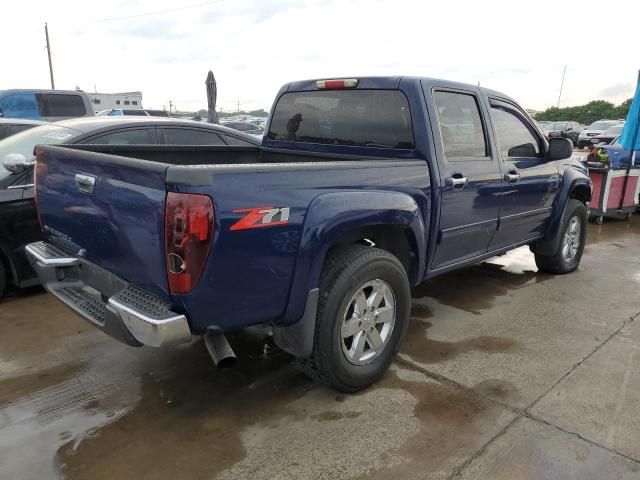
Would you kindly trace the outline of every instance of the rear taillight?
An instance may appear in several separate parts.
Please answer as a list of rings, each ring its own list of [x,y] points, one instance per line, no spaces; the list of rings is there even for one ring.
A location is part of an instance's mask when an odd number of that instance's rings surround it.
[[[190,292],[198,282],[206,262],[214,234],[214,212],[211,198],[205,195],[169,192],[166,199],[165,220],[165,244],[167,272],[170,291],[175,294],[182,294]]]

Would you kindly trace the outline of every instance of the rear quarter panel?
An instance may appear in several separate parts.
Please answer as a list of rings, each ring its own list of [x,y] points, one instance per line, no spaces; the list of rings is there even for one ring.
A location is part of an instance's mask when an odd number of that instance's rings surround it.
[[[172,295],[173,302],[189,315],[194,331],[203,330],[210,326],[225,330],[274,321],[278,323],[291,323],[301,316],[309,289],[316,287],[324,255],[332,238],[342,230],[370,224],[401,223],[410,225],[424,241],[431,193],[427,163],[423,160],[376,160],[372,161],[269,165],[199,167],[197,178],[189,175],[189,167],[171,167],[168,173],[168,190],[205,194],[213,196],[216,213],[216,233],[205,271],[194,291],[188,295]],[[233,231],[229,229],[245,214],[233,211],[257,207],[290,208],[288,224]]]

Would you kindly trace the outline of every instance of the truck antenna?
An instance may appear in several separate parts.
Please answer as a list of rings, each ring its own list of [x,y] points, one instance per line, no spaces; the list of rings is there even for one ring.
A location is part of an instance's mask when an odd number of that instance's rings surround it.
[[[55,90],[54,78],[52,65],[51,50],[48,31],[48,25],[49,24],[45,23],[45,29],[46,45],[48,56],[48,60],[50,73],[51,89]]]

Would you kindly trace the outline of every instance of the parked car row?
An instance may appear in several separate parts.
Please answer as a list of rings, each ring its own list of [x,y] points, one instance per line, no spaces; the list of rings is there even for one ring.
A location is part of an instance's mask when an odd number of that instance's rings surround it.
[[[262,135],[264,131],[263,127],[255,123],[247,121],[243,121],[225,122],[224,121],[220,123],[225,126],[248,134],[255,135]]]
[[[548,133],[548,138],[552,138],[561,137],[570,139],[574,145],[574,147],[583,148],[599,143],[604,142],[609,143],[619,134],[625,121],[615,120],[599,120],[586,127],[575,121],[541,121],[537,123],[544,131]]]
[[[583,148],[588,147],[594,144],[593,139],[599,135],[603,134],[610,128],[625,123],[618,120],[600,120],[593,123],[582,131],[578,139],[577,148]]]
[[[95,144],[101,145],[108,151],[109,147],[146,145],[150,148],[163,145],[186,146],[257,146],[260,142],[255,137],[218,125],[158,117],[93,117],[65,120],[53,123],[46,123],[4,119],[0,120],[0,133],[4,124],[8,126],[27,126],[34,127],[0,141],[0,160],[4,164],[0,169],[0,265],[0,299],[8,284],[20,287],[26,287],[37,283],[36,274],[28,264],[24,251],[24,246],[41,238],[34,202],[33,165],[35,160],[34,149],[36,145],[78,145]]]

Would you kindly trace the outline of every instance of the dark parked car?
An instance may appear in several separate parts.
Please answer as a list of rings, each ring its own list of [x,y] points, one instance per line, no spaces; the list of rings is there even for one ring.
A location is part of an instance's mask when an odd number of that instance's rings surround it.
[[[0,118],[0,141],[8,137],[29,129],[42,125],[46,124],[47,122],[25,119]]]
[[[224,126],[252,135],[262,135],[264,131],[262,127],[250,122],[228,122],[223,124]]]
[[[85,92],[79,91],[51,90],[20,89],[0,90],[0,118],[17,118],[50,121],[56,121],[71,118],[94,116],[91,100]]]
[[[587,205],[592,191],[586,169],[572,157],[572,142],[560,137],[546,141],[522,108],[506,95],[477,86],[426,78],[402,77],[303,80],[285,85],[278,94],[260,147],[220,147],[203,158],[188,152],[150,162],[152,150],[124,146],[113,156],[89,144],[82,151],[61,146],[39,146],[36,179],[39,215],[47,241],[27,245],[27,252],[46,288],[69,308],[101,330],[130,345],[160,346],[192,341],[192,335],[201,335],[217,365],[234,355],[223,333],[253,326],[272,325],[275,344],[297,357],[305,373],[339,390],[353,392],[377,381],[389,366],[408,328],[411,306],[411,286],[448,271],[466,266],[529,244],[541,272],[568,273],[578,268],[586,239]]]
[[[154,117],[133,117],[116,119],[105,117],[66,120],[41,126],[15,135],[0,142],[0,159],[5,167],[0,166],[0,243],[0,299],[8,283],[20,287],[26,287],[38,283],[35,273],[29,266],[23,251],[25,245],[41,237],[34,204],[33,171],[33,149],[38,144],[60,144],[67,145],[90,144],[104,144],[105,150],[120,145],[145,145],[148,150],[154,145],[185,145],[190,147],[175,147],[179,150],[191,150],[193,155],[198,155],[199,146],[219,145],[254,146],[260,144],[256,138],[218,125]],[[165,154],[172,155],[175,151],[165,149]]]
[[[565,121],[557,121],[555,122],[548,122],[544,124],[544,128],[549,132],[549,138],[561,137],[570,139],[575,147],[577,146],[579,137],[583,127],[577,122]]]
[[[621,124],[610,127],[602,133],[591,137],[591,144],[597,145],[601,143],[605,144],[609,144],[613,142],[621,133],[625,124],[621,122]]]

